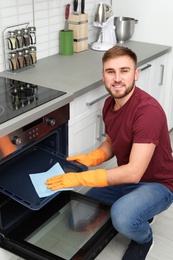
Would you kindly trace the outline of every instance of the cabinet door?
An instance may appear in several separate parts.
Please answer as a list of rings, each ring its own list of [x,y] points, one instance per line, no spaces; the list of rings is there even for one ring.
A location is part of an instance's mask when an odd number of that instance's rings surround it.
[[[151,82],[152,71],[153,65],[152,67],[152,62],[149,63],[144,65],[140,67],[139,68],[140,72],[138,81],[136,82],[136,86],[149,93],[150,86]]]
[[[80,153],[87,153],[93,150],[94,149],[98,148],[103,139],[101,138],[104,138],[102,134],[104,133],[104,127],[101,115],[101,109],[97,110],[97,111],[90,114],[71,126],[69,129],[69,155],[74,155]]]
[[[101,110],[99,110],[86,117],[82,120],[78,122],[71,127],[70,128],[70,134],[71,138],[69,138],[69,155],[73,155],[78,154],[80,153],[85,154],[93,150],[98,148],[101,143],[105,140],[105,131],[104,124],[102,119]],[[99,166],[96,167],[98,168],[113,168],[117,166],[116,158],[115,157],[110,160],[104,163]]]
[[[77,98],[70,104],[70,110],[69,133],[69,155],[74,155],[80,153],[86,153],[98,147],[103,140],[104,126],[102,118],[102,110],[105,99],[108,95],[108,93],[103,85],[96,88]]]
[[[153,65],[152,80],[150,86],[150,93],[161,105],[165,110],[164,98],[166,89],[167,88],[168,88],[166,80],[167,79],[166,75],[167,71],[167,55],[164,55],[158,58],[153,61]]]

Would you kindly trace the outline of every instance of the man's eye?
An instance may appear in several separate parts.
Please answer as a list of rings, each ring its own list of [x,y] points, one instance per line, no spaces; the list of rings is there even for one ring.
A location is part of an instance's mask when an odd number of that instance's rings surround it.
[[[129,72],[128,71],[127,69],[124,69],[120,72],[125,73]]]

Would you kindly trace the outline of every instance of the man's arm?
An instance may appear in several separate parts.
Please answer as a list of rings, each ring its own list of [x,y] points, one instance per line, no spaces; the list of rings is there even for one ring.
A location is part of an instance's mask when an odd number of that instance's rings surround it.
[[[154,152],[156,145],[152,143],[134,143],[130,154],[129,163],[125,165],[119,166],[119,167],[108,170],[107,171],[107,181],[109,185],[116,185],[128,183],[138,183],[141,179],[149,164]]]

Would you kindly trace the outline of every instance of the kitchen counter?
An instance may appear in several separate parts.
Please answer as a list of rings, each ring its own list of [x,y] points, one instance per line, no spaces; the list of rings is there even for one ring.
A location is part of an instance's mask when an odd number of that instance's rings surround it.
[[[15,74],[5,72],[1,72],[0,75],[1,76],[18,80],[55,89],[61,90],[67,92],[67,94],[38,107],[0,125],[0,137],[13,131],[64,105],[70,102],[77,97],[103,84],[101,79],[102,61],[103,52],[94,51],[90,49],[80,53],[75,53],[71,56],[62,56],[58,54],[39,60],[35,67]],[[141,66],[171,51],[172,47],[168,46],[158,45],[154,44],[130,41],[122,45],[132,49],[138,55],[138,66]]]

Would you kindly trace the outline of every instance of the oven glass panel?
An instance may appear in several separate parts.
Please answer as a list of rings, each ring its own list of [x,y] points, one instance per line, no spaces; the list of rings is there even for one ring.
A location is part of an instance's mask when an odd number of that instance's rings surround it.
[[[79,201],[72,199],[50,219],[42,225],[35,231],[25,239],[25,241],[47,251],[64,259],[71,259],[96,233],[108,220],[110,218],[109,211],[104,208],[104,210],[98,203],[98,205],[88,202]]]

